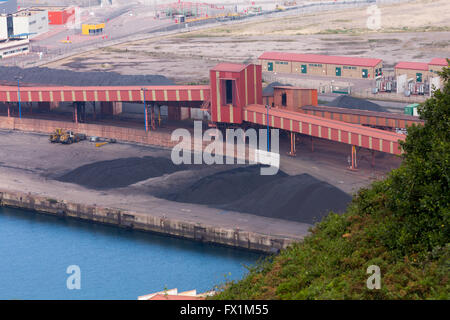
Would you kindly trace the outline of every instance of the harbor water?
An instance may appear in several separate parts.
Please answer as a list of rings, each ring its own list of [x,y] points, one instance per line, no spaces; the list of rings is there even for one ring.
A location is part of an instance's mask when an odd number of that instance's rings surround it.
[[[248,272],[246,267],[255,263],[262,256],[256,253],[141,232],[128,230],[76,220],[59,218],[16,209],[0,208],[0,299],[137,299],[138,296],[173,288],[183,291],[196,289],[198,293],[210,290],[226,281],[240,279]],[[71,266],[80,267],[80,289],[69,289],[67,283],[75,273],[67,268]]]

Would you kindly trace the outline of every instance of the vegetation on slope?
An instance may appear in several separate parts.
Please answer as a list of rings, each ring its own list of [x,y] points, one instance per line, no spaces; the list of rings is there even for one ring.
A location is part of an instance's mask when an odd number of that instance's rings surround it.
[[[420,117],[425,120],[425,125],[408,127],[408,136],[402,146],[405,151],[403,163],[400,168],[393,170],[385,180],[373,183],[369,188],[360,189],[344,215],[331,214],[312,229],[312,233],[301,243],[294,244],[276,256],[271,257],[250,268],[248,274],[242,281],[226,283],[214,298],[219,299],[430,299],[448,299],[450,293],[448,274],[450,267],[449,227],[450,223],[450,193],[449,189],[450,171],[450,68],[445,68],[441,75],[444,80],[444,88],[438,91],[419,108]],[[381,288],[369,290],[366,284],[368,278],[367,269],[371,264],[381,268]]]

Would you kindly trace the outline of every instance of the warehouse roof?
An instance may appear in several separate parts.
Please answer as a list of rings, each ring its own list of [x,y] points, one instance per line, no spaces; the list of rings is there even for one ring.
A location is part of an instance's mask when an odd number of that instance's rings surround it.
[[[345,65],[358,66],[373,67],[382,61],[382,59],[372,58],[349,57],[335,56],[322,55],[312,54],[303,54],[280,52],[265,52],[258,58],[261,60],[274,60],[291,61],[313,63],[315,63]]]
[[[246,65],[242,64],[230,63],[219,63],[214,67],[210,70],[217,71],[238,72],[239,72],[246,68]]]
[[[448,63],[446,59],[444,58],[434,58],[430,61],[429,65],[435,65],[444,66],[448,66]]]
[[[428,69],[428,63],[416,62],[410,62],[402,61],[396,64],[395,69],[403,69],[420,70],[427,71]]]

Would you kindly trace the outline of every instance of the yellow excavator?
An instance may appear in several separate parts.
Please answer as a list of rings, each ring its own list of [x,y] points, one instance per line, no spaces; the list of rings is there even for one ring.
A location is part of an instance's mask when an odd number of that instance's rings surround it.
[[[58,128],[52,133],[51,134],[49,139],[51,143],[58,143],[60,142],[60,138],[63,134],[63,129]]]
[[[75,133],[72,131],[67,131],[60,136],[60,139],[59,139],[62,144],[70,144],[78,142],[84,140],[86,140],[86,135],[84,134]]]

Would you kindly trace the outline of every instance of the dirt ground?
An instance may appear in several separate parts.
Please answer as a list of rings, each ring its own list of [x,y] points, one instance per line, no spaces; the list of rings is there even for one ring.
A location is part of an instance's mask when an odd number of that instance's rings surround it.
[[[392,70],[394,65],[400,60],[427,61],[434,57],[448,57],[450,50],[450,2],[443,0],[419,0],[415,2],[381,6],[381,29],[376,31],[368,29],[366,8],[332,12],[290,16],[260,21],[246,22],[234,25],[217,27],[179,35],[155,38],[127,43],[92,51],[47,64],[47,67],[86,71],[111,70],[125,74],[163,74],[178,83],[192,84],[208,82],[209,69],[219,62],[255,62],[258,56],[265,51],[281,51],[383,58],[385,71]]]

